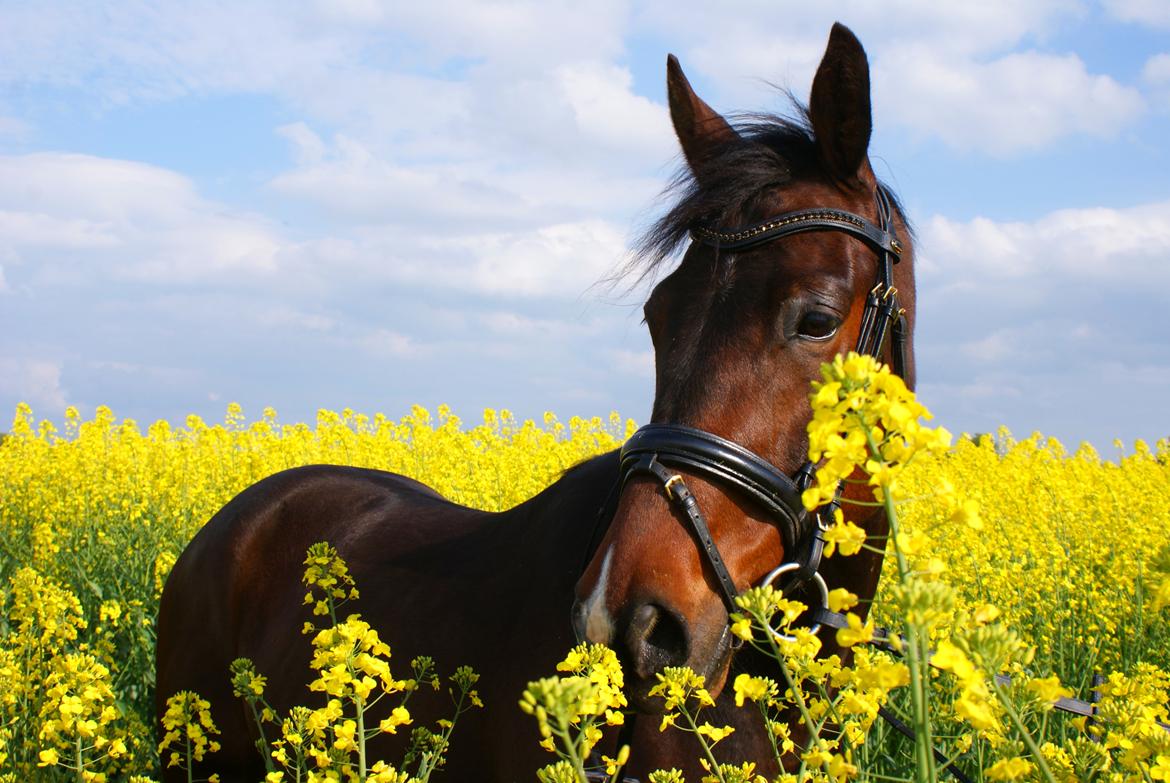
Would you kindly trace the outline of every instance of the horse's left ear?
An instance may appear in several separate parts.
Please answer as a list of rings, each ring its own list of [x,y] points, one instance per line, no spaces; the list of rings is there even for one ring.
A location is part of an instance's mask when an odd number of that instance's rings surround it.
[[[844,25],[836,22],[831,31],[826,50],[813,81],[809,105],[809,114],[818,149],[823,163],[833,177],[840,182],[873,184],[874,176],[868,161],[867,153],[872,127],[869,71],[866,53],[855,35]]]

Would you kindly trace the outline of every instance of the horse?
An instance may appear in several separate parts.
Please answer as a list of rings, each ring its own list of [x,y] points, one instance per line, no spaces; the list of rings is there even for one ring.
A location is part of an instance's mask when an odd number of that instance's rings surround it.
[[[684,160],[675,203],[638,244],[643,273],[661,277],[643,308],[655,352],[656,384],[651,419],[622,449],[582,462],[536,496],[509,511],[489,513],[455,505],[419,482],[383,471],[335,466],[300,467],[268,477],[238,494],[201,529],[178,559],[164,587],[158,621],[156,704],[161,718],[169,695],[192,689],[207,699],[222,731],[222,750],[205,758],[196,775],[218,771],[223,780],[261,780],[265,773],[249,711],[231,692],[229,662],[247,656],[268,679],[266,694],[277,711],[311,701],[300,575],[309,544],[328,540],[348,563],[362,596],[351,606],[388,641],[398,664],[425,653],[447,667],[469,664],[479,672],[483,708],[459,719],[443,774],[450,781],[526,781],[552,757],[538,747],[536,723],[516,707],[526,683],[547,674],[579,639],[611,645],[625,668],[630,702],[639,713],[662,712],[650,690],[663,666],[687,665],[704,676],[716,701],[711,719],[737,727],[719,747],[731,761],[760,760],[759,772],[775,772],[759,717],[734,708],[726,683],[731,670],[764,666],[746,650],[736,651],[727,630],[733,595],[784,570],[822,588],[844,586],[867,601],[875,592],[883,557],[875,552],[821,561],[813,517],[799,506],[799,491],[815,470],[806,458],[809,384],[832,357],[858,347],[892,363],[908,384],[913,384],[914,255],[908,223],[890,191],[878,181],[868,160],[871,118],[868,60],[853,32],[836,23],[813,81],[809,102],[796,119],[759,115],[731,123],[698,97],[673,55],[667,61],[668,107]],[[634,722],[628,774],[642,777],[657,767],[676,767],[697,780],[699,749],[690,735],[658,731],[657,719]],[[399,758],[404,741],[402,734],[375,739],[373,758]],[[879,511],[862,522],[871,536],[884,536],[888,524]],[[434,719],[423,702],[411,702],[417,721]],[[672,272],[662,269],[690,239]]]

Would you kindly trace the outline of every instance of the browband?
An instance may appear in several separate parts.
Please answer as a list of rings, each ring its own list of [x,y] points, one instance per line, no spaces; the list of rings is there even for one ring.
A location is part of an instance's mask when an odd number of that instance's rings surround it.
[[[896,261],[902,250],[902,246],[894,234],[853,213],[827,208],[816,208],[796,211],[733,231],[724,232],[697,225],[691,228],[691,238],[704,244],[724,250],[743,250],[792,234],[816,230],[828,230],[843,231],[863,240],[879,251],[892,253]]]

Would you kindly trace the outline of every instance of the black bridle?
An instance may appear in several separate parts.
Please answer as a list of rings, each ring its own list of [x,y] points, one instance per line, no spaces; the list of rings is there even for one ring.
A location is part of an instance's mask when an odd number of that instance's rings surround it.
[[[717,586],[729,614],[738,610],[735,600],[739,593],[714,541],[700,507],[677,469],[689,471],[742,493],[766,510],[781,532],[785,552],[799,555],[777,566],[762,581],[769,584],[783,574],[790,574],[787,590],[814,582],[826,604],[828,591],[819,570],[824,545],[822,517],[831,519],[837,498],[826,508],[812,514],[804,508],[800,495],[815,480],[816,466],[807,460],[791,477],[745,447],[712,433],[679,424],[651,423],[639,428],[621,448],[619,494],[635,475],[647,474],[655,478],[686,521],[716,579]],[[906,325],[893,283],[893,268],[903,249],[895,233],[890,198],[880,185],[876,190],[877,223],[854,213],[828,208],[807,209],[784,213],[762,222],[734,230],[718,230],[702,226],[692,227],[692,239],[721,251],[747,250],[798,233],[813,231],[840,231],[862,240],[874,250],[878,260],[876,282],[867,296],[856,351],[882,358],[888,334],[892,335],[892,369],[900,376],[906,373]]]
[[[823,517],[838,505],[842,486],[829,506],[811,514],[804,507],[800,495],[815,480],[816,466],[808,460],[791,477],[743,446],[703,430],[676,424],[652,423],[639,428],[623,447],[620,454],[620,479],[598,518],[608,525],[623,490],[633,476],[646,473],[660,481],[665,493],[686,520],[716,578],[718,589],[729,614],[738,610],[735,600],[739,593],[712,538],[707,522],[681,475],[671,469],[683,469],[743,493],[767,511],[781,531],[785,553],[799,552],[801,556],[776,566],[762,581],[767,585],[783,574],[791,574],[786,592],[812,582],[819,588],[823,606],[810,612],[814,633],[823,625],[839,629],[847,627],[845,615],[827,609],[827,586],[818,571],[825,541]],[[858,215],[833,209],[796,210],[738,230],[721,231],[699,226],[692,229],[692,239],[722,251],[746,250],[799,232],[825,230],[843,231],[864,241],[875,251],[878,261],[876,283],[867,295],[856,351],[881,359],[890,335],[892,370],[904,378],[906,367],[906,325],[893,283],[893,268],[903,249],[894,232],[892,208],[888,194],[879,185],[876,196],[878,224]],[[1098,691],[1093,691],[1093,703],[1071,698],[1059,698],[1054,708],[1093,719]],[[876,629],[870,644],[896,653],[905,646],[886,630]],[[935,758],[960,783],[971,781],[951,759],[932,747]],[[878,713],[900,733],[913,740],[914,731],[883,705]],[[632,742],[636,714],[628,717],[617,740],[619,748]],[[596,547],[599,530],[595,530],[586,563]],[[1002,686],[1010,683],[1008,676],[995,675]],[[628,782],[622,766],[615,779]],[[590,780],[614,779],[597,773]]]

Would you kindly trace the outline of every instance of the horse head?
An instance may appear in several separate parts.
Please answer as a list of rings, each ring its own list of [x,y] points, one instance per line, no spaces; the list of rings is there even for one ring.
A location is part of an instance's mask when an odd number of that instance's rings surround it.
[[[846,27],[835,25],[815,76],[805,117],[798,121],[763,116],[733,125],[697,96],[674,57],[668,58],[667,79],[670,112],[686,163],[678,202],[647,234],[641,246],[651,265],[664,261],[689,239],[690,245],[675,268],[658,283],[643,308],[655,351],[656,389],[650,425],[632,438],[623,457],[623,481],[612,519],[577,585],[573,621],[579,638],[614,646],[625,664],[633,702],[645,711],[657,709],[648,693],[662,667],[687,665],[705,677],[713,694],[725,683],[734,646],[727,622],[732,598],[786,562],[806,566],[810,516],[799,507],[800,473],[807,473],[810,380],[818,379],[820,364],[866,344],[885,361],[894,360],[909,384],[914,373],[909,330],[914,318],[913,256],[908,229],[888,191],[877,181],[867,155],[872,125],[868,64],[860,43]],[[880,555],[824,562],[818,577],[869,599],[876,587]],[[875,332],[889,333],[887,320],[903,346],[899,354]],[[884,519],[879,514],[864,522],[873,534],[884,534]],[[873,302],[890,300],[896,288],[897,309],[878,313]]]

